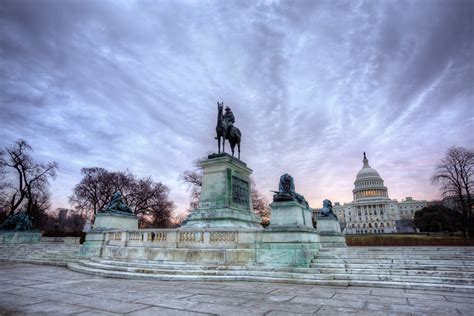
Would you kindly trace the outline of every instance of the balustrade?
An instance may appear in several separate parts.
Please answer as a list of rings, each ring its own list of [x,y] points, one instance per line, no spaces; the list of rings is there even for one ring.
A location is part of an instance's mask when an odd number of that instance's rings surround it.
[[[121,240],[122,233],[120,232],[115,232],[111,234],[110,239],[110,240],[119,241]]]
[[[165,232],[148,232],[148,236],[147,241],[150,242],[165,242],[167,239],[167,233]]]
[[[143,241],[143,234],[139,232],[131,232],[130,231],[128,240],[131,241]]]
[[[205,241],[204,240],[204,233],[202,232],[180,232],[179,235],[179,241],[182,242],[194,243],[195,242],[197,243]]]
[[[236,242],[237,238],[237,233],[235,232],[210,232],[210,242],[213,243],[221,243],[232,242]]]

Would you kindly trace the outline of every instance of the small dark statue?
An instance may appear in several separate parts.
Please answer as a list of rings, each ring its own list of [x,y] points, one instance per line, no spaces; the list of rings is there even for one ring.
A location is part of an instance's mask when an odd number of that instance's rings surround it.
[[[133,210],[123,202],[123,199],[121,193],[117,191],[113,194],[111,202],[110,202],[106,208],[101,211],[102,212],[106,212],[115,213],[120,212],[122,213],[133,214]]]
[[[8,217],[3,224],[3,225],[0,226],[0,230],[4,230],[25,231],[29,231],[33,230],[33,226],[30,217],[25,213],[27,212],[20,212]]]
[[[295,201],[305,206],[305,207],[309,207],[309,206],[303,195],[296,193],[295,190],[294,180],[292,176],[286,173],[280,177],[279,187],[279,191],[272,191],[277,194],[274,194],[273,199],[274,202],[287,201]]]
[[[337,217],[334,213],[332,209],[332,203],[330,200],[326,199],[323,202],[323,207],[320,212],[320,217],[326,217],[333,218],[337,219]]]
[[[218,114],[216,130],[216,138],[218,141],[218,153],[221,153],[221,139],[222,141],[222,152],[225,153],[225,140],[227,139],[231,145],[232,157],[234,155],[235,144],[238,148],[238,157],[240,160],[240,149],[241,133],[239,129],[233,125],[235,122],[235,118],[233,113],[228,106],[225,109],[226,113],[224,115],[223,112],[224,104],[217,102],[218,110]]]

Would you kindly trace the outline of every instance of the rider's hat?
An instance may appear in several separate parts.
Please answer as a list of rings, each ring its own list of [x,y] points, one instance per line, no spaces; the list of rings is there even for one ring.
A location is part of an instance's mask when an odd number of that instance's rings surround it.
[[[231,107],[227,106],[225,108],[226,111],[230,110],[230,108]]]

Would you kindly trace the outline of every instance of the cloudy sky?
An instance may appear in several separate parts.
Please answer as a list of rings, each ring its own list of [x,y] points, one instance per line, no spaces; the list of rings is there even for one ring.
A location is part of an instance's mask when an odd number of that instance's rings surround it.
[[[4,147],[23,137],[33,146],[37,160],[59,162],[60,172],[51,187],[54,207],[69,207],[67,198],[80,178],[80,168],[98,166],[113,170],[128,169],[140,176],[148,176],[169,186],[178,212],[187,208],[189,191],[178,180],[179,174],[192,166],[193,160],[217,150],[215,137],[216,101],[222,101],[232,108],[242,135],[242,158],[253,170],[257,187],[268,196],[277,187],[279,176],[286,172],[294,176],[297,191],[305,195],[312,207],[320,207],[324,198],[342,202],[351,202],[354,177],[362,166],[362,152],[366,151],[371,165],[383,176],[391,198],[435,199],[439,191],[428,182],[435,165],[449,146],[458,145],[470,147],[474,146],[474,44],[474,2],[469,0],[355,1],[314,0],[272,1],[208,1],[0,0],[0,146]]]

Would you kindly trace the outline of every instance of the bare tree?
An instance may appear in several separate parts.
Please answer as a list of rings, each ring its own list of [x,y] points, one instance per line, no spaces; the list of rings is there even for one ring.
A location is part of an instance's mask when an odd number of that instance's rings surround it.
[[[206,159],[201,157],[193,162],[193,169],[186,170],[179,176],[179,180],[183,183],[188,185],[188,190],[191,190],[191,197],[190,205],[187,212],[190,212],[198,207],[198,203],[199,203],[202,184],[203,170],[201,163]]]
[[[13,215],[20,207],[24,207],[31,217],[39,210],[43,210],[49,206],[49,194],[48,192],[49,180],[55,178],[58,167],[57,162],[39,163],[35,162],[31,156],[32,148],[26,141],[19,139],[11,146],[2,151],[0,155],[0,165],[1,181],[0,190],[7,204],[8,214]]]
[[[83,175],[83,179],[76,185],[70,198],[70,202],[79,210],[84,211],[92,211],[94,220],[96,214],[108,204],[113,193],[119,191],[122,195],[126,204],[131,207],[135,214],[139,215],[142,222],[150,220],[155,227],[166,227],[169,225],[173,210],[175,206],[173,202],[169,200],[169,188],[161,183],[154,182],[150,177],[139,179],[129,171],[119,172],[108,171],[102,168],[83,168],[81,171]]]
[[[269,205],[269,203],[266,197],[260,194],[261,193],[257,190],[255,185],[253,183],[252,188],[252,206],[257,215],[259,215],[261,219],[261,225],[265,227],[269,225],[270,223],[271,213],[271,209]]]
[[[458,211],[462,214],[463,228],[463,235],[466,239],[469,228],[472,224],[473,219],[472,212],[472,195],[474,183],[474,150],[462,147],[450,147],[445,156],[436,167],[435,173],[432,178],[432,182],[440,186],[443,197],[449,197],[456,201]]]
[[[110,198],[116,189],[114,183],[115,181],[113,173],[110,172],[103,168],[92,167],[94,168],[82,168],[81,173],[83,176],[82,180],[73,188],[73,193],[69,198],[70,203],[74,205],[78,210],[87,211],[85,212],[91,211],[94,219],[98,211],[104,208],[110,200]]]

